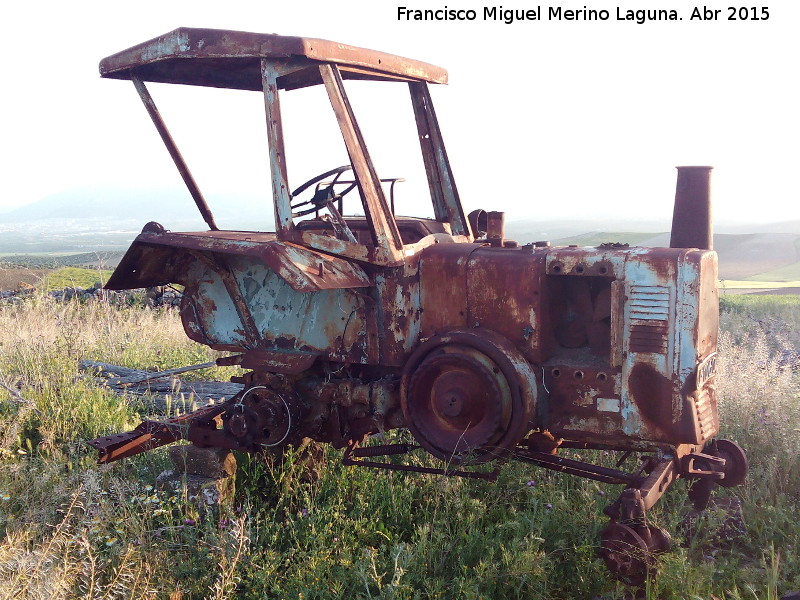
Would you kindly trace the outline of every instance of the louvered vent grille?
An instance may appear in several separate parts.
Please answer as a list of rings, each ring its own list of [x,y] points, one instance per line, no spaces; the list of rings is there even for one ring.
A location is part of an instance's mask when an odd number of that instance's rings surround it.
[[[630,340],[630,351],[641,353],[656,353],[665,354],[668,349],[670,302],[670,289],[660,286],[654,286],[632,285],[629,297],[629,317],[631,321]]]
[[[633,285],[631,291],[629,298],[630,306],[630,318],[634,320],[640,319],[645,320],[654,320],[667,321],[669,317],[670,299],[669,289],[661,286],[649,286]]]
[[[639,324],[631,326],[630,347],[632,352],[666,353],[668,348],[668,331],[666,323],[655,323],[651,325]]]

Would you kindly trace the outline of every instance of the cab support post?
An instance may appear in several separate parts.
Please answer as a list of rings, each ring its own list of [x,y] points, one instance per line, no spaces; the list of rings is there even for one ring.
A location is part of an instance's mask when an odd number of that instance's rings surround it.
[[[136,74],[131,73],[130,77],[141,99],[177,168],[196,204],[203,218],[210,230],[215,231],[219,230],[212,213],[206,202],[162,118],[149,92],[141,79]]]

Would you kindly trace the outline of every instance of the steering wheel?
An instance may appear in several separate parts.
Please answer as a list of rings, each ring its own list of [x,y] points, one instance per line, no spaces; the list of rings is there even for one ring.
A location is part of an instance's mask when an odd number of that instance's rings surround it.
[[[291,193],[291,198],[290,207],[292,211],[292,217],[297,217],[306,215],[324,208],[328,208],[331,213],[338,213],[333,204],[334,201],[338,201],[355,188],[357,184],[354,182],[337,195],[334,191],[334,186],[344,172],[352,170],[351,165],[345,165],[330,170],[312,178],[301,185]],[[322,187],[316,191],[312,198],[302,201],[298,201],[296,197],[304,192],[308,188],[330,176],[334,176],[333,180],[326,186]],[[299,210],[302,207],[309,205],[313,206]]]

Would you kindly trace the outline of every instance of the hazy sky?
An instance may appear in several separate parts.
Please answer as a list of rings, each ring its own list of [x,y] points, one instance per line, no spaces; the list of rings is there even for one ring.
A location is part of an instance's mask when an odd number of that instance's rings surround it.
[[[507,2],[504,9],[541,9],[540,20],[506,23],[483,19],[483,6],[477,2],[369,1],[140,1],[121,4],[95,1],[66,3],[46,0],[7,7],[0,52],[3,78],[1,211],[73,188],[98,187],[174,188],[179,195],[181,183],[130,82],[99,79],[97,65],[101,58],[181,26],[210,27],[323,38],[425,60],[449,69],[450,85],[431,90],[458,185],[466,208],[504,209],[510,217],[553,217],[628,213],[639,218],[670,215],[676,165],[714,165],[715,214],[719,220],[766,221],[800,218],[800,184],[797,176],[800,93],[797,78],[800,3],[784,0],[768,5],[768,20],[729,21],[728,3],[711,2],[697,6],[720,10],[717,21],[690,20],[694,3],[675,0],[660,2],[622,0],[573,4]],[[268,194],[263,105],[260,94],[151,85],[151,92],[209,201],[227,192]],[[312,93],[288,93],[283,100],[292,137],[288,153],[291,186],[346,161],[346,155],[321,140],[321,129],[334,122],[330,106]],[[365,90],[354,90],[357,115],[366,122],[396,124],[395,111],[410,112],[406,90],[391,88],[404,102],[399,108]],[[403,177],[413,152],[404,150],[406,128],[373,138],[390,177]],[[398,7],[475,9],[476,21],[399,22]],[[616,13],[651,7],[676,10],[684,20],[640,23],[616,20]],[[608,9],[608,21],[558,21],[546,19],[549,7]]]

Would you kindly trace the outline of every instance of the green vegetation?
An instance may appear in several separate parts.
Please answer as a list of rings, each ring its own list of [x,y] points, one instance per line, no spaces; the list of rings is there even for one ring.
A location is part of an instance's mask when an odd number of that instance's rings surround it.
[[[77,360],[87,358],[139,368],[168,368],[212,360],[214,352],[186,340],[176,311],[111,307],[99,302],[56,302],[37,296],[19,305],[0,305],[0,556],[0,598],[283,598],[295,600],[356,598],[407,599],[622,599],[626,590],[611,580],[596,555],[598,532],[607,521],[601,510],[621,489],[518,464],[504,465],[497,483],[342,467],[340,451],[328,448],[289,452],[283,461],[240,455],[234,504],[212,513],[202,513],[183,497],[153,487],[156,475],[170,466],[163,449],[99,469],[83,440],[134,427],[141,416],[128,404],[77,371]],[[800,505],[800,407],[797,375],[779,362],[782,351],[800,346],[790,335],[800,329],[800,302],[794,297],[725,297],[719,381],[723,434],[747,447],[752,471],[745,486],[716,492],[741,498],[748,531],[738,540],[720,540],[715,534],[725,517],[711,510],[694,539],[677,537],[675,550],[663,558],[661,574],[645,593],[651,599],[777,600],[781,593],[800,589],[800,525],[796,519]],[[680,481],[653,512],[653,522],[679,533],[687,489]],[[230,373],[218,367],[197,376],[225,379]]]
[[[17,267],[36,269],[55,269],[67,266],[75,266],[82,267],[99,265],[103,267],[108,267],[116,265],[122,257],[123,252],[117,251],[97,251],[99,252],[69,253],[46,253],[24,254],[0,254],[0,268]]]
[[[786,281],[770,280],[757,280],[752,278],[747,280],[723,280],[719,282],[719,286],[723,291],[726,289],[777,289],[795,287],[800,287],[800,280],[790,280]]]
[[[43,284],[43,290],[48,290],[63,289],[67,287],[88,288],[99,282],[104,284],[113,272],[109,270],[103,270],[72,267],[63,267],[49,273],[44,277]]]

